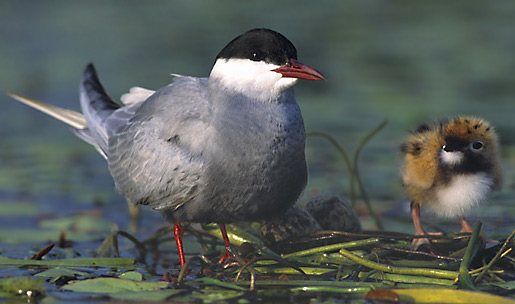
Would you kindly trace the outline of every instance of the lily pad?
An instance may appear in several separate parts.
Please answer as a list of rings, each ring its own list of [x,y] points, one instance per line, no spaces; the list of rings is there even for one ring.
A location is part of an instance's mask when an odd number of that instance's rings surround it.
[[[123,273],[120,276],[119,274],[119,278],[124,279],[135,281],[141,281],[143,280],[143,276],[141,273],[134,271],[130,271]]]
[[[86,276],[90,274],[85,272],[74,270],[69,268],[57,267],[56,267],[39,273],[34,275],[35,276],[51,278],[55,278],[64,276],[71,277],[82,276]]]
[[[191,294],[191,298],[200,300],[204,303],[218,303],[221,301],[227,301],[241,296],[246,293],[243,291],[229,290],[210,288],[206,288],[199,292],[194,292]]]
[[[121,300],[142,301],[146,302],[150,301],[154,301],[156,302],[160,301],[164,301],[168,298],[179,294],[185,291],[182,290],[174,289],[167,289],[165,290],[155,290],[149,291],[131,292],[127,292],[111,293],[108,295],[112,298]]]
[[[73,258],[69,259],[49,260],[24,260],[20,259],[0,258],[0,265],[15,265],[24,266],[28,265],[47,266],[64,266],[87,267],[134,267],[134,260],[130,258]]]
[[[78,292],[105,293],[115,293],[131,291],[131,292],[146,291],[157,290],[165,288],[169,286],[169,283],[161,281],[159,282],[140,282],[131,280],[116,278],[95,278],[92,279],[72,281],[61,288],[63,289]]]
[[[0,278],[0,292],[4,294],[19,295],[26,295],[30,296],[36,293],[40,294],[45,292],[46,288],[45,287],[43,278],[23,277],[15,277],[11,278]]]

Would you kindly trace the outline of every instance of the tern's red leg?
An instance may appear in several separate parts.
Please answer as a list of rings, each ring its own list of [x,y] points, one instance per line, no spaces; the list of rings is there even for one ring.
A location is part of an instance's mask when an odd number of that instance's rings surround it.
[[[184,266],[185,262],[184,252],[183,247],[182,239],[183,229],[180,224],[179,222],[178,222],[174,224],[174,236],[176,243],[179,256],[180,260],[181,268]]]
[[[469,233],[473,232],[473,230],[471,226],[468,223],[463,216],[460,216],[459,219],[461,226],[461,231],[459,232],[469,232]]]
[[[230,248],[230,244],[226,229],[225,224],[219,223],[218,224],[219,228],[220,228],[224,243],[226,249],[224,254],[219,261],[219,263],[222,263],[231,256],[231,255],[227,249]]]

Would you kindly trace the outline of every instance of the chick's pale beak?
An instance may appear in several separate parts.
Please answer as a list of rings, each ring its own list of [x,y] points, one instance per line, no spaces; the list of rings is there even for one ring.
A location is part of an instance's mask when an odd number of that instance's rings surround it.
[[[283,77],[295,78],[311,80],[326,80],[325,76],[316,70],[293,59],[290,59],[290,65],[277,68],[277,69],[272,70],[278,73],[282,74]]]

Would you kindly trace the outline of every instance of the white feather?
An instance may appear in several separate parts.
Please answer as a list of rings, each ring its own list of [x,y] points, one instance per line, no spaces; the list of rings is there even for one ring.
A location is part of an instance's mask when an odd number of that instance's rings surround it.
[[[441,150],[440,157],[443,163],[445,163],[451,166],[458,165],[463,160],[464,156],[463,152],[457,151],[448,152],[444,150]]]
[[[128,93],[122,95],[121,98],[122,103],[126,105],[132,104],[144,101],[148,98],[155,93],[155,91],[135,86],[136,87],[132,87]]]
[[[452,178],[449,184],[438,189],[437,188],[436,200],[431,204],[428,205],[436,215],[447,217],[453,217],[462,215],[485,199],[492,187],[494,180],[485,173],[458,175]]]
[[[280,73],[272,71],[280,66],[259,61],[254,61],[247,59],[218,59],[213,68],[210,75],[210,82],[212,78],[218,84],[235,91],[262,101],[266,101],[275,100],[282,92],[296,83],[297,78],[282,77]]]

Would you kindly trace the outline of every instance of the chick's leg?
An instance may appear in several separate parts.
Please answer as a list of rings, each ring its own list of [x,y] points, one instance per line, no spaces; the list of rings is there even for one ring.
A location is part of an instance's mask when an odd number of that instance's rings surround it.
[[[411,203],[410,207],[411,211],[411,215],[412,217],[415,230],[415,236],[426,236],[430,234],[428,233],[424,230],[420,221],[420,206],[418,203],[412,202]],[[420,246],[425,244],[426,245],[431,249],[432,249],[431,243],[427,237],[423,238],[413,238],[413,240],[411,246],[411,250],[417,250]]]
[[[463,216],[459,216],[459,220],[461,225],[461,231],[459,232],[466,232],[470,233],[474,231],[473,230],[471,226],[468,223]]]

